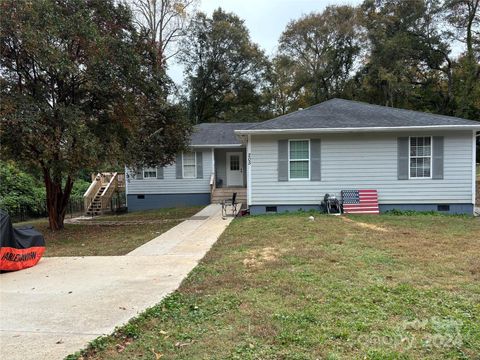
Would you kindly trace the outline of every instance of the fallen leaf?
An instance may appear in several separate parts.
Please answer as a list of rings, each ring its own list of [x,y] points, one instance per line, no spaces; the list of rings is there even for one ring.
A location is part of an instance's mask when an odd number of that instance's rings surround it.
[[[192,344],[193,344],[194,341],[190,341],[192,342],[185,343],[177,342],[175,345],[175,347],[183,347],[188,346]]]
[[[155,356],[155,359],[158,360],[162,357],[163,357],[163,354],[162,353],[158,353],[152,348],[151,350]]]

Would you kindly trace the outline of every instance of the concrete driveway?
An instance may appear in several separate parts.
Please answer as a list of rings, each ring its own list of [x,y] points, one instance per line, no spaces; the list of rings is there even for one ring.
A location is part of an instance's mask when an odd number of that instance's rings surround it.
[[[85,347],[87,343],[101,335],[109,334],[117,327],[156,303],[179,286],[182,281],[215,242],[233,218],[222,219],[220,205],[210,205],[194,216],[140,247],[125,256],[103,257],[61,257],[45,258],[35,267],[23,271],[0,274],[0,341],[1,357],[7,359],[60,359]]]

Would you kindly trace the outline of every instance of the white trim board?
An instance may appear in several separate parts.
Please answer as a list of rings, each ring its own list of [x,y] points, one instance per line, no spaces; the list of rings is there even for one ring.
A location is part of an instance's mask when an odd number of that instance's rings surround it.
[[[246,146],[243,144],[206,144],[204,145],[190,145],[190,147],[195,148],[243,148]]]
[[[196,179],[197,177],[197,153],[193,151],[192,154],[194,154],[194,176],[190,177],[185,177],[185,169],[184,152],[182,152],[182,179]]]
[[[310,139],[289,139],[288,142],[288,181],[310,181],[311,179],[311,143]],[[290,146],[291,142],[295,142],[297,141],[307,141],[308,143],[308,159],[297,159],[291,160],[290,157]],[[290,165],[291,161],[308,161],[308,178],[291,178],[290,173]]]
[[[475,208],[476,202],[476,137],[477,135],[474,129],[472,139],[472,203]]]
[[[292,133],[292,134],[331,133],[366,132],[381,132],[398,131],[421,130],[480,130],[480,125],[433,125],[429,126],[409,126],[387,127],[361,127],[339,128],[325,128],[285,129],[267,129],[235,130],[235,134],[239,135],[258,134],[275,134]]]
[[[247,205],[249,206],[251,205],[252,197],[252,163],[251,165],[252,159],[252,152],[251,135],[248,135],[246,156],[247,178]]]
[[[408,176],[409,180],[423,180],[421,179],[432,180],[433,178],[433,156],[434,158],[433,149],[433,137],[431,136],[409,136],[408,147]],[[412,157],[411,152],[411,139],[414,138],[430,138],[430,156],[413,156],[417,158],[422,157],[424,158],[429,157],[430,159],[430,176],[428,177],[421,176],[421,177],[415,176],[417,177],[412,177],[411,174],[411,161]]]

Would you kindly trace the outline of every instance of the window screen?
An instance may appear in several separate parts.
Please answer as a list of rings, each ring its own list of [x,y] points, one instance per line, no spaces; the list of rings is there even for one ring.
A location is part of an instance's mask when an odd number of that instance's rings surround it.
[[[193,152],[183,153],[183,178],[195,178],[196,176],[196,153]]]
[[[309,148],[309,140],[290,140],[289,143],[289,175],[290,179],[309,179],[309,163],[310,159]]]
[[[431,178],[431,155],[432,150],[431,143],[431,137],[410,137],[410,178]]]

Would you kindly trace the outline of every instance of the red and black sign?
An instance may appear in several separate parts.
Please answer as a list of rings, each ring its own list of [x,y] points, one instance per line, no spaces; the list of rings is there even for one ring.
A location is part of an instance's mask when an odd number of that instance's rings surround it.
[[[31,226],[19,228],[14,228],[11,223],[9,216],[4,212],[0,210],[0,270],[5,271],[13,271],[31,267],[37,264],[45,251],[45,241],[43,235]]]

